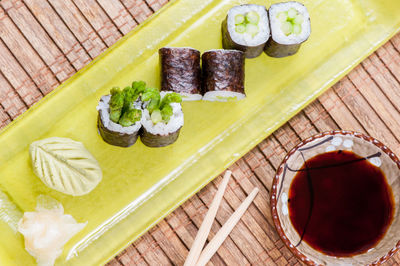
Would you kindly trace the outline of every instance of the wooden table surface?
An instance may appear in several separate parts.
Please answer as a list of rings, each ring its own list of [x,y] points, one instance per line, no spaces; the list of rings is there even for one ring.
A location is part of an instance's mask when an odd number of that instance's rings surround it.
[[[389,146],[395,153],[400,154],[400,34],[398,34],[315,101],[230,167],[233,175],[210,235],[211,238],[255,185],[261,192],[239,223],[212,259],[210,265],[300,265],[297,260],[284,245],[274,229],[269,208],[269,191],[275,170],[287,152],[301,140],[319,132],[340,129],[359,131],[377,138]],[[0,126],[4,127],[49,92],[72,75],[165,4],[166,0],[0,0]],[[182,265],[222,177],[218,177],[111,261],[108,265]],[[400,263],[400,253],[389,260],[385,265],[396,265]]]

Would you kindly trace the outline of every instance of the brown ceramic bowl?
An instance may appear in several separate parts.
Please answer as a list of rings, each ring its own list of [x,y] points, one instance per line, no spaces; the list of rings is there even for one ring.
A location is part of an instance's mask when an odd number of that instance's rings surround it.
[[[278,233],[285,244],[300,260],[309,265],[380,265],[393,255],[400,247],[400,222],[399,207],[400,185],[400,161],[392,151],[379,141],[371,137],[359,133],[348,131],[332,131],[319,134],[309,138],[303,141],[291,150],[285,157],[278,170],[274,179],[270,199],[272,216]],[[383,238],[375,246],[364,253],[350,257],[337,257],[324,254],[312,248],[304,241],[300,241],[300,236],[292,225],[288,213],[287,198],[291,182],[297,173],[287,170],[288,165],[291,169],[297,169],[301,168],[304,162],[303,157],[307,160],[319,154],[333,150],[351,150],[355,153],[363,157],[367,157],[380,151],[381,156],[369,159],[371,163],[379,167],[385,175],[388,183],[391,187],[395,202],[393,219],[391,224]]]

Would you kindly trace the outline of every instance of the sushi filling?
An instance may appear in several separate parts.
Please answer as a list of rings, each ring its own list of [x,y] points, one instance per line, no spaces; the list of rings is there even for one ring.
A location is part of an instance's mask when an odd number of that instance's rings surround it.
[[[280,27],[283,33],[287,36],[291,34],[296,34],[296,35],[300,34],[302,30],[301,26],[304,20],[304,19],[303,15],[299,13],[296,9],[292,8],[291,7],[288,11],[284,11],[280,12],[277,14],[277,18],[280,22],[281,23],[281,27]]]
[[[285,45],[300,44],[306,40],[307,40],[311,32],[311,28],[309,15],[307,10],[305,6],[297,2],[290,2],[274,4],[270,7],[269,11],[271,30],[271,35],[273,40],[278,43]]]
[[[235,101],[240,100],[245,98],[245,94],[237,92],[227,91],[209,91],[203,96],[203,100],[208,101],[215,101],[224,102]]]
[[[228,17],[227,21],[228,29],[232,39],[236,42],[241,45],[255,46],[261,43],[265,43],[269,37],[270,33],[269,27],[268,14],[264,6],[250,4],[252,5],[244,5],[235,7],[231,9],[228,13]]]
[[[113,122],[110,116],[110,107],[109,103],[111,98],[111,95],[104,95],[106,96],[102,96],[100,101],[97,107],[97,109],[99,112],[101,121],[105,128],[106,128],[111,131],[120,133],[125,134],[133,134],[139,131],[140,127],[141,127],[140,118],[133,124],[129,126],[122,126],[121,124]],[[140,103],[136,102],[135,104],[136,108],[140,108]]]
[[[170,102],[168,106],[170,106],[167,111],[163,111],[165,108],[155,108],[152,111],[152,101],[150,100],[147,105],[147,106],[143,111],[141,122],[145,130],[149,133],[156,135],[166,136],[179,130],[183,126],[184,122],[184,117],[181,106],[180,102]],[[160,92],[161,99],[160,97],[161,102],[167,94],[172,94],[168,92]],[[168,113],[168,115],[165,114]]]
[[[259,27],[258,25],[260,17],[257,12],[253,11],[250,11],[244,15],[242,14],[237,14],[234,19],[235,21],[235,31],[238,33],[246,33],[252,36],[254,39],[255,35],[257,35],[259,31]]]

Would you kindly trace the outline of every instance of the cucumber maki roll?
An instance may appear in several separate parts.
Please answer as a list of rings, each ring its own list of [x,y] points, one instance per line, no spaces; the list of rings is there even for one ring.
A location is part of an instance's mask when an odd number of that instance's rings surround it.
[[[269,12],[269,17],[271,29],[271,38],[267,43],[264,50],[267,55],[278,58],[292,55],[296,53],[300,47],[302,43],[306,41],[309,37],[311,32],[310,19],[309,14],[305,6],[297,2],[293,1],[291,2],[279,3],[271,5]]]
[[[191,48],[182,48],[164,47],[159,50],[159,54],[161,69],[161,91],[172,91],[181,94],[183,100],[188,101],[201,100],[202,97],[201,92],[201,78],[200,57],[200,53],[198,50]]]
[[[182,100],[181,96],[177,93],[159,92],[155,89],[148,89],[142,96],[142,100],[145,101],[146,107],[144,108],[141,122],[143,127],[140,137],[143,144],[149,147],[163,147],[174,143],[178,138],[180,130],[184,123],[184,117],[180,103]]]
[[[110,90],[110,95],[102,96],[97,107],[98,113],[97,125],[100,134],[104,141],[112,145],[123,147],[128,147],[132,145],[136,142],[141,125],[140,121],[142,116],[141,104],[138,100],[140,93],[145,87],[145,82],[134,82],[132,87],[126,87],[123,91],[116,87]]]
[[[210,50],[203,53],[202,58],[203,90],[205,93],[202,100],[213,101],[233,101],[245,98],[244,84],[245,66],[245,57],[243,52],[238,50],[226,50],[221,49],[217,50]]]
[[[270,36],[268,12],[264,6],[253,4],[246,4],[233,7],[229,10],[226,18],[222,24],[222,40],[224,49],[236,49],[244,52],[246,58],[254,58],[259,56],[263,51],[266,43]]]

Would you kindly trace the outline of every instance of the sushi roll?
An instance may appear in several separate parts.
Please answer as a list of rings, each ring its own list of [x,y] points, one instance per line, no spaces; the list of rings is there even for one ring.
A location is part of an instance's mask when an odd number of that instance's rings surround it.
[[[278,58],[292,55],[296,53],[300,47],[302,43],[306,41],[309,37],[311,32],[310,19],[309,14],[305,6],[300,3],[293,1],[289,2],[272,4],[269,10],[269,17],[271,29],[271,38],[267,43],[264,50],[267,55]]]
[[[142,143],[149,147],[163,147],[174,143],[178,138],[180,130],[184,123],[184,117],[180,103],[182,99],[180,95],[176,93],[163,92],[159,93],[156,89],[148,89],[142,96],[142,100],[145,101],[146,107],[144,108],[141,122],[143,127],[140,135]]]
[[[264,6],[253,4],[246,4],[233,7],[229,10],[226,18],[222,24],[222,40],[224,49],[236,49],[244,52],[246,58],[254,58],[259,56],[263,51],[266,43],[270,36],[268,12]]]
[[[190,101],[201,100],[202,96],[201,91],[201,78],[200,57],[200,53],[198,50],[191,48],[184,48],[164,47],[159,50],[159,54],[161,69],[161,91],[169,91],[179,93],[184,101]]]
[[[123,147],[128,147],[132,145],[136,142],[141,125],[140,121],[142,116],[141,104],[137,100],[139,96],[138,92],[133,87],[126,87],[123,91],[116,87],[112,89],[110,95],[102,96],[97,107],[98,113],[97,125],[100,134],[104,141],[112,145]]]
[[[245,66],[245,57],[243,52],[238,50],[226,50],[221,49],[217,50],[211,50],[203,53],[202,58],[203,90],[205,93],[202,100],[213,101],[230,101],[239,100],[245,98],[244,84]]]

